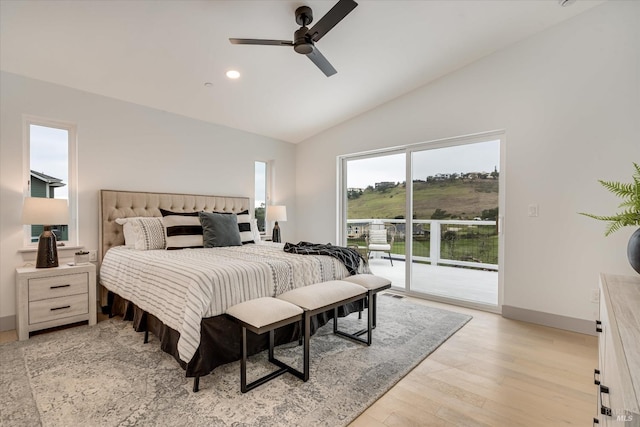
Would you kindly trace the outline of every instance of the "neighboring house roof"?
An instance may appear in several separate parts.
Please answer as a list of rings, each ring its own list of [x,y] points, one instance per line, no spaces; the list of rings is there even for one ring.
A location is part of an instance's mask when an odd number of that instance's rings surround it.
[[[35,170],[30,170],[31,175],[32,177],[49,184],[50,187],[61,187],[66,185],[66,184],[62,182],[62,179],[50,176],[43,173],[34,171]]]

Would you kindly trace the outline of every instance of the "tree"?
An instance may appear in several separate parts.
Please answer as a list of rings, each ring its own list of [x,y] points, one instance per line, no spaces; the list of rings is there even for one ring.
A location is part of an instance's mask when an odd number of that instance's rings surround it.
[[[481,216],[483,220],[497,220],[499,209],[497,206],[496,208],[484,210],[482,211]]]
[[[440,208],[436,208],[436,209],[432,215],[431,214],[431,219],[445,219],[451,216],[451,214],[447,214],[446,211],[447,210],[441,210]]]
[[[363,194],[363,190],[361,189],[348,189],[347,196],[348,199],[350,200],[354,200],[358,198]]]

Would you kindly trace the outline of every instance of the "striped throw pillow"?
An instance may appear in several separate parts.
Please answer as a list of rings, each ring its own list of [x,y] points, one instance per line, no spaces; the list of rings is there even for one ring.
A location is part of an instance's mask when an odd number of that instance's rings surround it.
[[[123,229],[125,237],[125,245],[140,250],[164,249],[166,245],[165,232],[161,217],[131,217],[129,218],[119,218],[114,221],[119,224],[123,225]]]
[[[166,236],[166,250],[173,250],[191,248],[203,248],[203,231],[198,212],[182,213],[168,211],[160,208]]]
[[[236,215],[242,244],[256,243],[255,242],[253,234],[251,227],[251,220],[248,209]]]

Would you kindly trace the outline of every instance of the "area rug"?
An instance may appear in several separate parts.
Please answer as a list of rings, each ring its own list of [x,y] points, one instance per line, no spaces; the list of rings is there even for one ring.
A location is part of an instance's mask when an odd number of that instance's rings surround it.
[[[378,296],[378,326],[374,331],[372,346],[368,347],[333,335],[331,322],[324,326],[311,338],[311,379],[305,383],[287,373],[245,394],[240,393],[239,362],[222,366],[200,380],[200,392],[192,393],[192,379],[184,377],[184,372],[172,357],[160,350],[158,340],[152,339],[145,346],[142,334],[134,332],[131,323],[115,318],[100,322],[94,326],[81,326],[34,336],[28,341],[8,343],[0,346],[0,425],[5,426],[340,426],[347,425],[469,320],[470,316],[425,306],[390,294]],[[264,353],[249,358],[249,380],[273,369]],[[300,363],[301,348],[294,344],[276,347],[276,356],[290,363]],[[353,314],[340,321],[341,329],[356,330],[364,323]]]

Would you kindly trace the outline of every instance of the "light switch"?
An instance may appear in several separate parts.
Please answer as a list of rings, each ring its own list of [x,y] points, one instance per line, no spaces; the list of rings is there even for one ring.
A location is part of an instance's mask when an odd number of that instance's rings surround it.
[[[528,207],[528,216],[531,217],[538,217],[539,213],[539,208],[538,204],[529,204]]]

